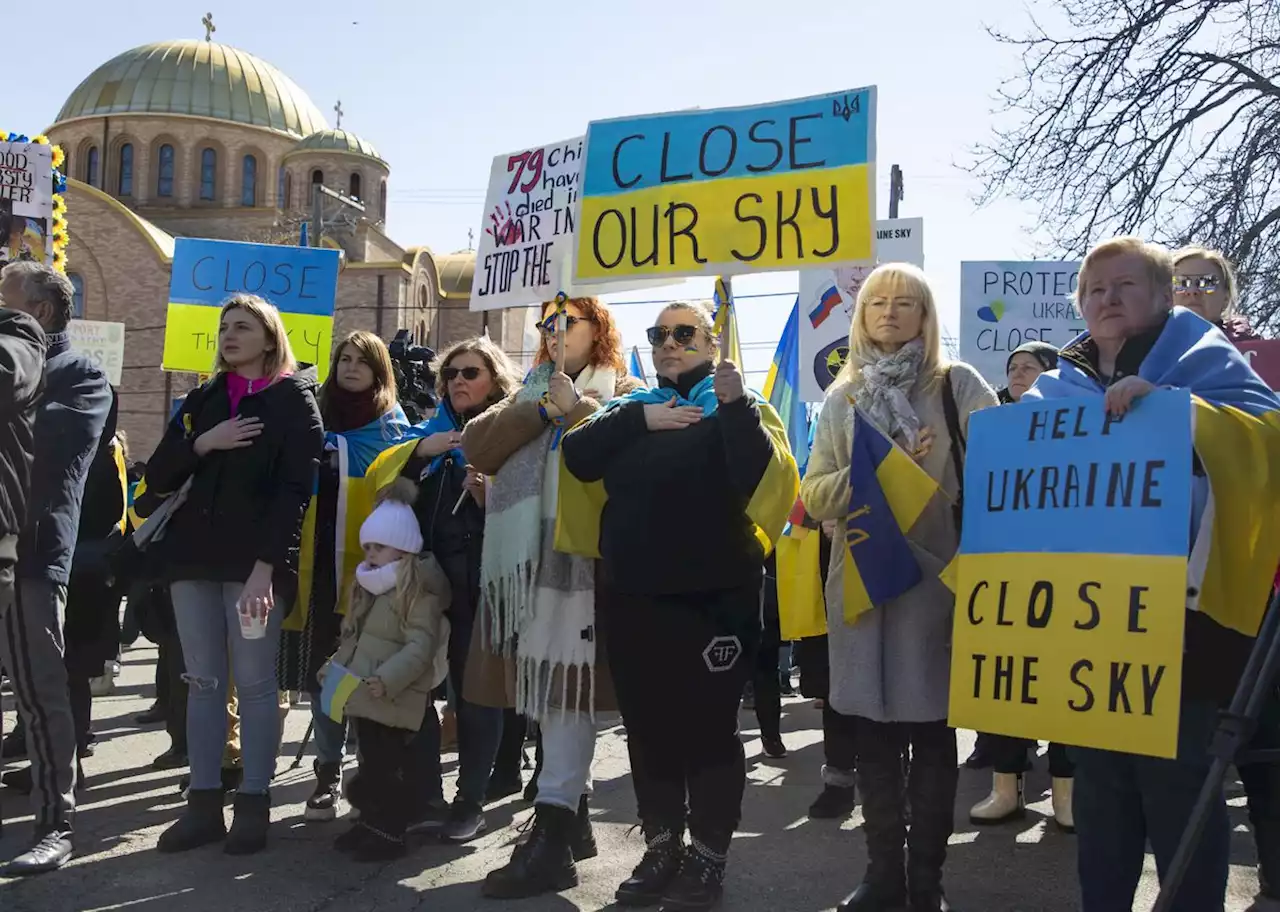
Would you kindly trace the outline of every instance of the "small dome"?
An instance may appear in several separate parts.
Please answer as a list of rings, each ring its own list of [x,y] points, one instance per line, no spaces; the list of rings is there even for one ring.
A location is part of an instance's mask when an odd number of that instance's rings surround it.
[[[351,132],[339,129],[326,129],[307,136],[299,142],[287,155],[292,155],[305,152],[324,152],[356,155],[369,158],[385,165],[386,164],[371,143]]]
[[[299,137],[327,128],[327,121],[303,90],[275,67],[246,52],[211,41],[181,40],[149,44],[129,50],[98,67],[74,90],[58,114],[57,123],[83,117],[125,114],[149,114],[198,116],[256,126]]]

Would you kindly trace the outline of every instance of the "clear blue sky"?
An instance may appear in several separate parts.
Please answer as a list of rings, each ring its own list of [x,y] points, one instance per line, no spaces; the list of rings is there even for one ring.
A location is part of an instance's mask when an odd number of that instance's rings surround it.
[[[1035,217],[1017,205],[1000,204],[977,212],[970,199],[976,185],[954,165],[989,131],[991,101],[1002,77],[1015,72],[1018,60],[983,33],[984,22],[1018,31],[1026,21],[1023,0],[985,0],[980,4],[938,0],[906,0],[880,4],[823,0],[649,0],[643,3],[569,0],[548,4],[494,0],[487,3],[339,2],[315,0],[301,6],[236,0],[136,4],[128,15],[106,15],[85,0],[71,0],[58,20],[56,63],[5,100],[4,127],[34,133],[51,123],[65,98],[96,65],[131,47],[158,40],[204,37],[200,19],[211,8],[220,40],[267,59],[295,80],[331,120],[333,103],[341,97],[345,126],[371,141],[392,166],[388,231],[401,245],[425,244],[440,252],[467,248],[469,228],[479,234],[488,169],[495,154],[580,134],[592,118],[781,100],[873,84],[879,86],[879,217],[887,217],[889,164],[900,164],[907,179],[901,216],[923,216],[927,270],[937,285],[944,323],[955,333],[960,260],[1029,258]],[[735,294],[781,292],[783,297],[744,301],[739,310],[751,383],[760,385],[796,288],[794,273],[779,273],[735,282]],[[626,344],[639,344],[658,307],[639,305],[620,308]],[[622,296],[618,300],[711,295],[710,279],[679,288]]]

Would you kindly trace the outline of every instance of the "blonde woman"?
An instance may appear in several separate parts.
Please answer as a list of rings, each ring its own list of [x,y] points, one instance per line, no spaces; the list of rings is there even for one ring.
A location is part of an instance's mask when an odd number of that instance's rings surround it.
[[[908,905],[912,912],[936,912],[950,908],[943,894],[942,869],[952,828],[958,774],[955,732],[947,726],[951,617],[955,598],[938,577],[958,545],[957,518],[950,505],[931,504],[908,537],[923,574],[922,581],[903,595],[863,613],[852,625],[845,622],[842,581],[848,565],[848,546],[834,546],[826,589],[830,643],[830,704],[840,714],[856,717],[859,787],[862,793],[869,862],[863,882],[839,907],[848,912],[876,912]],[[855,411],[905,449],[954,502],[959,498],[969,414],[997,403],[995,393],[970,365],[943,362],[937,309],[925,274],[912,265],[895,263],[878,266],[860,288],[850,331],[848,361],[827,392],[800,497],[814,519],[846,521],[850,505],[850,459]],[[908,795],[912,820],[909,835],[904,821]],[[902,762],[908,751],[910,758],[909,782]]]
[[[1174,275],[1173,281],[1174,303],[1192,310],[1221,329],[1232,342],[1261,339],[1251,328],[1248,318],[1238,313],[1238,283],[1233,266],[1221,252],[1203,247],[1193,246],[1181,249],[1173,255]]]
[[[295,595],[303,514],[313,494],[323,435],[314,368],[298,369],[279,312],[259,297],[237,294],[222,307],[214,378],[189,395],[148,463],[147,482],[154,492],[171,495],[185,488],[185,500],[174,509],[158,548],[169,581],[189,686],[187,723],[191,778],[186,814],[160,836],[159,851],[184,851],[225,838],[228,854],[249,854],[265,848],[270,810],[269,788],[279,744],[276,662],[282,617]],[[232,666],[239,702],[244,776],[235,798],[235,819],[229,834],[224,825],[220,765],[227,736],[227,690]]]

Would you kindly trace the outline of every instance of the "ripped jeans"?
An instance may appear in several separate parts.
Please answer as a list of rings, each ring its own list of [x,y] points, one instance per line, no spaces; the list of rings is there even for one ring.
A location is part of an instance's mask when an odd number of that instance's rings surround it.
[[[267,636],[256,640],[245,639],[240,633],[236,602],[243,584],[206,581],[177,581],[171,587],[175,617],[184,656],[188,689],[187,737],[192,790],[220,789],[223,753],[228,741],[228,691],[232,668],[238,701],[244,776],[240,791],[246,794],[266,794],[275,771],[281,725],[276,674],[276,660],[283,614],[279,606],[268,615]]]

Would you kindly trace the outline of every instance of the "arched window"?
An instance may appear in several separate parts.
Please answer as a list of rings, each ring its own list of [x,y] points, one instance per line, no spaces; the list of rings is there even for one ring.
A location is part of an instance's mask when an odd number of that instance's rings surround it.
[[[174,147],[169,144],[164,144],[159,148],[157,178],[157,197],[173,197],[174,188],[175,156]]]
[[[380,220],[385,222],[387,214],[387,185],[385,180],[381,182],[380,188],[379,213]]]
[[[284,174],[283,205],[284,210],[292,208],[292,174],[287,172]]]
[[[359,173],[352,173],[349,180],[349,196],[353,199],[360,200],[362,188],[361,183],[361,177]]]
[[[95,146],[89,149],[86,164],[85,179],[88,184],[95,187],[99,186],[99,149]]]
[[[323,184],[324,179],[323,170],[317,169],[311,173],[311,183],[314,185]]]
[[[251,207],[256,206],[257,194],[257,160],[252,154],[244,156],[242,163],[242,206]]]
[[[119,148],[118,196],[131,196],[133,192],[134,147],[129,142]]]
[[[82,276],[77,273],[69,273],[68,277],[72,284],[73,288],[73,296],[72,319],[78,319],[83,318],[84,314],[84,282]]]
[[[200,200],[213,201],[216,197],[216,183],[217,155],[215,150],[211,148],[204,148],[201,153],[200,192]]]

